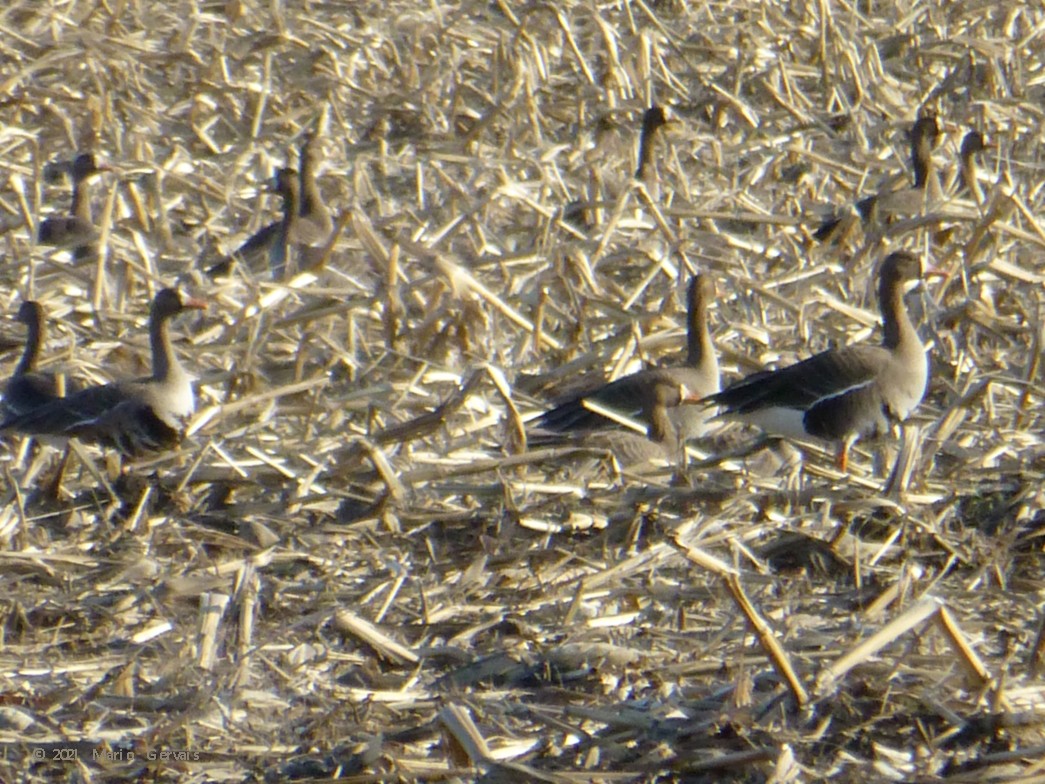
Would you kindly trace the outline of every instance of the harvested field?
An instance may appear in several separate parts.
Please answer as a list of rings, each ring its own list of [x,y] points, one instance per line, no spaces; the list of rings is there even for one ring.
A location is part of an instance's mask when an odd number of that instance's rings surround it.
[[[14,369],[25,332],[12,318],[26,297],[43,302],[51,327],[42,367],[91,384],[147,372],[147,303],[158,289],[175,284],[211,305],[174,323],[178,355],[198,378],[197,411],[180,448],[120,465],[96,448],[81,447],[56,501],[42,492],[57,453],[19,438],[5,439],[0,520],[0,781],[513,781],[596,782],[1045,781],[1042,381],[1045,10],[1020,3],[702,3],[316,2],[13,0],[0,13],[0,220],[4,369]],[[726,381],[845,343],[880,341],[873,274],[884,253],[904,247],[947,272],[909,297],[931,349],[931,388],[901,438],[859,443],[843,476],[826,449],[754,450],[755,432],[733,425],[696,444],[687,466],[633,475],[595,446],[528,446],[525,422],[583,377],[613,377],[681,356],[689,275],[710,274],[719,292],[710,317]],[[280,213],[263,184],[315,132],[326,153],[319,180],[337,229],[315,265],[273,282],[265,265],[238,264],[216,281],[203,271]],[[929,211],[820,243],[811,236],[823,217],[867,194],[911,183],[906,129],[920,113],[935,112],[944,132],[932,159],[944,184],[953,179],[962,135],[977,128],[995,145],[980,156],[982,194],[938,200]],[[99,253],[82,260],[32,241],[41,218],[68,210],[69,190],[47,164],[90,148],[113,168],[92,180]],[[656,136],[654,171],[635,181],[638,123],[654,101],[677,118]]]

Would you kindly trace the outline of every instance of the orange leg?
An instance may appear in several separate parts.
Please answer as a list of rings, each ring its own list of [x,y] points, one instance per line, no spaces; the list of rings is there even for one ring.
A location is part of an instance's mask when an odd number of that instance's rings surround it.
[[[843,440],[839,445],[836,455],[836,466],[840,472],[847,473],[848,461],[848,450],[850,445],[848,440]]]

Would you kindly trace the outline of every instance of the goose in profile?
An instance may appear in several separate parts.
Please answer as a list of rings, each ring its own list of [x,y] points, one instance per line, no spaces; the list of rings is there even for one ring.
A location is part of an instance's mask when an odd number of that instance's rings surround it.
[[[169,320],[186,309],[206,309],[206,304],[196,299],[184,299],[176,289],[163,289],[155,297],[150,308],[149,329],[153,373],[148,377],[88,387],[66,397],[56,399],[20,415],[8,414],[0,424],[0,432],[15,432],[27,435],[60,438],[76,437],[84,442],[98,444],[132,457],[173,447],[181,440],[184,422],[193,411],[195,403],[191,377],[178,361],[169,336]]]
[[[293,271],[297,267],[296,253],[298,246],[306,245],[303,235],[308,232],[303,228],[309,225],[302,222],[299,211],[301,193],[298,178],[298,172],[291,168],[283,168],[276,173],[273,188],[283,199],[283,218],[277,226],[277,230],[268,250],[269,265],[274,279],[279,280],[285,277],[289,269]]]
[[[633,179],[646,185],[651,195],[656,193],[657,189],[655,150],[655,141],[658,131],[669,123],[668,113],[663,107],[653,104],[644,111],[639,132],[638,163]],[[576,198],[564,205],[561,220],[579,229],[590,230],[594,224],[594,209],[596,202]],[[596,167],[590,170],[597,190],[600,182],[599,171]],[[603,118],[598,126],[611,131],[615,125]]]
[[[37,301],[27,300],[21,304],[16,319],[27,327],[27,335],[23,353],[12,375],[5,385],[0,403],[0,416],[4,419],[23,416],[59,398],[59,383],[54,375],[38,371],[37,367],[41,350],[46,340],[45,314],[41,305]]]
[[[299,182],[300,192],[298,236],[299,241],[306,245],[315,247],[326,243],[335,229],[332,213],[323,198],[317,182],[317,172],[322,163],[322,152],[320,143],[315,136],[309,134],[304,140],[299,152]]]
[[[212,277],[221,277],[229,274],[236,260],[241,260],[253,269],[267,262],[274,278],[281,279],[285,275],[288,264],[288,256],[292,256],[295,248],[319,248],[327,242],[334,230],[333,217],[321,194],[315,177],[322,160],[320,144],[314,136],[308,135],[299,150],[299,170],[288,167],[278,170],[265,189],[281,196],[283,200],[282,218],[261,228],[250,237],[232,254],[208,268],[207,273]]]
[[[928,357],[903,302],[905,283],[922,279],[920,259],[908,252],[897,251],[884,258],[879,272],[878,295],[883,320],[884,334],[881,346],[855,345],[824,351],[796,364],[751,375],[700,401],[701,406],[719,406],[721,416],[755,425],[769,433],[798,439],[833,442],[837,445],[837,466],[843,471],[847,470],[849,448],[860,436],[884,434],[895,423],[902,423],[925,396],[929,375]]]
[[[913,186],[896,190],[887,190],[860,200],[854,206],[855,212],[864,224],[885,220],[896,215],[913,215],[924,208],[928,184],[932,177],[932,152],[940,133],[935,114],[928,114],[918,119],[908,133],[911,149],[911,167],[914,174]],[[843,229],[852,223],[844,215],[834,215],[821,223],[813,235],[818,241],[828,241],[843,233]]]
[[[542,429],[555,432],[595,430],[613,427],[614,422],[591,409],[585,401],[593,401],[601,407],[613,409],[651,424],[648,418],[651,389],[662,395],[662,387],[684,387],[693,397],[704,398],[719,391],[720,381],[718,361],[707,323],[707,309],[715,293],[714,284],[706,274],[693,276],[687,291],[687,353],[685,363],[681,366],[643,370],[620,378],[588,392],[569,397],[536,419],[533,424]],[[703,435],[709,418],[708,413],[692,406],[681,407],[667,406],[682,437],[688,439]]]
[[[92,177],[102,172],[110,170],[108,166],[99,165],[92,153],[81,153],[74,159],[70,170],[72,181],[72,206],[69,214],[52,216],[43,220],[38,227],[37,240],[40,244],[61,248],[72,248],[74,259],[81,260],[90,257],[95,251],[98,232],[93,220],[91,207],[89,182]]]

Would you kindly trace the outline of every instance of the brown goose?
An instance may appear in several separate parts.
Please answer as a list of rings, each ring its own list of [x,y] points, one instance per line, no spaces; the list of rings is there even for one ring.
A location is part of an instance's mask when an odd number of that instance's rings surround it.
[[[707,325],[707,308],[714,295],[714,283],[705,275],[693,276],[687,291],[687,355],[685,365],[680,367],[649,369],[625,376],[589,392],[568,398],[540,416],[534,423],[540,428],[556,432],[603,429],[613,426],[613,421],[590,409],[584,402],[590,399],[600,406],[617,410],[629,415],[641,417],[649,424],[643,405],[649,401],[650,389],[664,385],[684,386],[695,398],[704,398],[718,391],[720,384],[717,358]],[[704,434],[708,417],[707,412],[694,407],[672,408],[677,427],[684,438],[693,438]]]
[[[659,374],[647,378],[646,383],[637,389],[633,402],[638,406],[640,418],[648,424],[645,436],[629,430],[585,431],[569,434],[539,434],[530,441],[531,445],[564,442],[611,452],[622,467],[633,471],[648,467],[651,463],[664,461],[673,462],[679,454],[679,434],[671,414],[680,409],[684,402],[696,402],[700,399],[669,374]]]
[[[300,195],[300,185],[298,179],[298,172],[291,168],[283,168],[278,171],[275,177],[273,188],[283,199],[283,218],[279,224],[276,234],[268,249],[269,266],[275,280],[283,279],[289,269],[293,270],[296,266],[295,252],[298,245],[304,245],[302,227],[310,224],[303,224],[299,215]]]
[[[70,214],[62,216],[52,216],[42,221],[39,226],[37,240],[40,244],[63,248],[72,248],[74,258],[78,260],[90,257],[95,250],[95,243],[97,239],[97,230],[93,222],[90,200],[89,178],[110,168],[97,163],[92,153],[82,153],[77,156],[71,165],[72,189],[72,204]]]
[[[186,309],[206,309],[205,303],[192,299],[183,300],[177,289],[164,289],[157,294],[150,309],[149,326],[153,371],[150,377],[85,388],[74,394],[54,400],[20,416],[7,416],[0,425],[0,432],[16,432],[32,436],[74,437],[114,449],[128,456],[170,448],[180,441],[183,421],[194,411],[194,397],[190,377],[178,362],[169,338],[168,321]]]
[[[978,181],[978,173],[976,161],[976,156],[982,152],[991,149],[992,145],[988,144],[982,134],[976,130],[972,130],[964,136],[960,147],[959,158],[959,170],[961,186],[977,204],[983,204],[983,193]]]
[[[657,182],[654,143],[658,130],[669,123],[668,114],[663,108],[653,104],[643,114],[639,137],[638,165],[634,175],[635,180],[645,184],[651,196],[657,193]],[[562,221],[576,228],[587,232],[594,226],[596,201],[581,199],[574,199],[563,206]],[[615,125],[604,117],[598,124],[600,130],[596,136],[611,135]],[[596,192],[601,188],[601,180],[597,169],[592,169],[591,173]],[[596,141],[596,150],[603,145]]]
[[[266,189],[283,197],[283,216],[281,220],[264,226],[249,238],[230,256],[213,265],[207,271],[212,278],[229,274],[235,261],[242,258],[250,268],[263,259],[267,260],[275,278],[283,278],[288,262],[288,249],[298,246],[314,248],[326,244],[334,230],[333,218],[321,195],[315,176],[322,157],[319,142],[311,135],[306,137],[299,151],[300,170],[285,168],[278,171]]]
[[[316,137],[307,135],[299,151],[300,194],[298,230],[298,241],[310,246],[318,246],[326,243],[335,229],[332,215],[322,197],[316,178],[316,173],[322,162],[322,151]]]
[[[882,346],[857,345],[828,350],[791,366],[754,374],[701,401],[703,405],[719,405],[723,416],[753,424],[770,433],[801,439],[838,442],[838,468],[846,471],[848,450],[859,436],[884,434],[894,422],[902,422],[924,397],[928,381],[928,359],[903,303],[904,284],[921,278],[920,260],[909,252],[899,251],[886,256],[879,273],[878,297],[883,318],[884,334]]]
[[[939,135],[939,128],[935,114],[927,114],[916,121],[908,135],[911,145],[911,165],[914,176],[914,185],[909,188],[887,191],[862,199],[855,204],[855,210],[864,224],[896,214],[915,214],[924,206],[927,187],[931,177],[932,168],[932,151]],[[832,239],[846,223],[846,216],[836,215],[824,221],[813,234],[815,240],[824,241]]]
[[[59,398],[59,386],[55,377],[51,374],[38,372],[37,365],[41,348],[45,341],[45,319],[42,306],[36,301],[27,300],[22,303],[17,315],[17,320],[27,326],[27,336],[24,351],[13,374],[5,386],[0,411],[0,415],[4,418],[19,417],[37,409]]]
[[[646,181],[648,177],[653,176],[652,172],[654,163],[654,144],[656,133],[659,129],[668,124],[667,114],[663,108],[654,104],[644,113],[639,140],[639,152],[638,157],[639,161],[635,176],[637,180]]]

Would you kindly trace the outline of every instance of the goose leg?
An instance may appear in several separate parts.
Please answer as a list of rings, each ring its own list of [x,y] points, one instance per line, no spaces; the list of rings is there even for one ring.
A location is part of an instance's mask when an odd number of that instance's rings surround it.
[[[58,464],[54,475],[50,482],[46,485],[45,491],[45,495],[48,499],[56,501],[59,499],[63,482],[71,452],[71,448],[67,445],[64,449]]]
[[[848,473],[848,452],[852,442],[852,439],[843,439],[839,445],[836,454],[836,468],[842,473]]]

